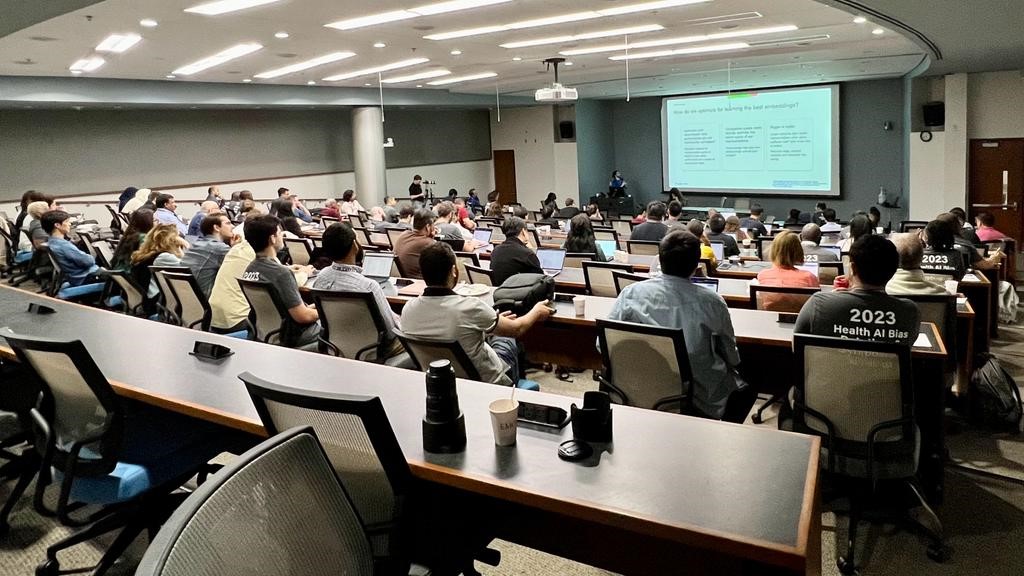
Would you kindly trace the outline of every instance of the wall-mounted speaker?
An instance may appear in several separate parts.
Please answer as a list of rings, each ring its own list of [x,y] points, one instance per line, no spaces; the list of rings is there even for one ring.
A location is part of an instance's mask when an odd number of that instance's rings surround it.
[[[928,127],[944,126],[944,102],[939,101],[937,102],[931,102],[927,103],[922,106],[924,125]]]
[[[566,120],[559,122],[559,133],[560,139],[565,140],[571,140],[575,138],[575,127],[573,121]]]

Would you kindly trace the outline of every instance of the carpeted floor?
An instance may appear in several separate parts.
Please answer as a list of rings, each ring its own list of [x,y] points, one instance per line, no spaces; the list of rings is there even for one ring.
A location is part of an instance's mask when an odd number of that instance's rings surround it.
[[[925,556],[925,540],[915,532],[906,531],[892,524],[862,524],[858,541],[858,564],[865,575],[905,576],[960,575],[1008,576],[1024,574],[1024,498],[1024,435],[998,434],[970,428],[953,417],[947,439],[951,461],[947,469],[947,500],[939,510],[953,555],[946,564],[936,564]],[[28,498],[23,498],[12,516],[10,533],[0,538],[0,576],[30,575],[44,554],[46,546],[69,533],[50,519],[35,515]],[[483,574],[499,576],[555,575],[576,576],[599,576],[608,572],[498,540],[492,545],[503,553],[500,567],[477,566]],[[1024,383],[1024,325],[1001,327],[1000,338],[994,342],[993,351],[1019,383]],[[832,513],[830,504],[825,506],[822,518],[822,574],[838,575],[834,562],[836,541],[845,542],[846,517]],[[590,372],[570,374],[571,382],[561,381],[552,373],[533,371],[528,376],[540,383],[543,390],[575,397],[598,387]],[[62,568],[86,568],[98,561],[103,542],[77,546],[62,555]],[[145,538],[140,538],[111,575],[130,575],[145,549]],[[0,483],[0,502],[6,499],[12,483]],[[775,426],[774,418],[768,416],[763,426]],[[841,511],[842,501],[834,506]]]

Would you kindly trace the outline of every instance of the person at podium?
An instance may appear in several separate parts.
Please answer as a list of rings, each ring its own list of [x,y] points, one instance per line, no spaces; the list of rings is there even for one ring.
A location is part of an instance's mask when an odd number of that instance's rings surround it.
[[[611,173],[611,180],[609,183],[609,194],[612,198],[623,197],[626,195],[625,189],[627,185],[626,181],[623,178],[620,171],[616,170]]]

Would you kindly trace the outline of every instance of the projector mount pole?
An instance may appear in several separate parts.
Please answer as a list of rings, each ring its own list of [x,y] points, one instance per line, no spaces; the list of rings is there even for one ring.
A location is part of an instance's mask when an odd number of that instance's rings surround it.
[[[558,69],[559,64],[564,63],[566,59],[558,57],[544,59],[543,61],[545,64],[546,70],[551,70],[552,65],[554,69],[554,78],[555,84],[560,84],[559,80]]]

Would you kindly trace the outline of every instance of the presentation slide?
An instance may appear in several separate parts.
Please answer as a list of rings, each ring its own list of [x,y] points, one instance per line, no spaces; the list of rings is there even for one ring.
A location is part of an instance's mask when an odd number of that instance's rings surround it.
[[[839,85],[665,98],[662,105],[663,164],[665,189],[677,188],[685,192],[719,192],[723,193],[839,196]]]

